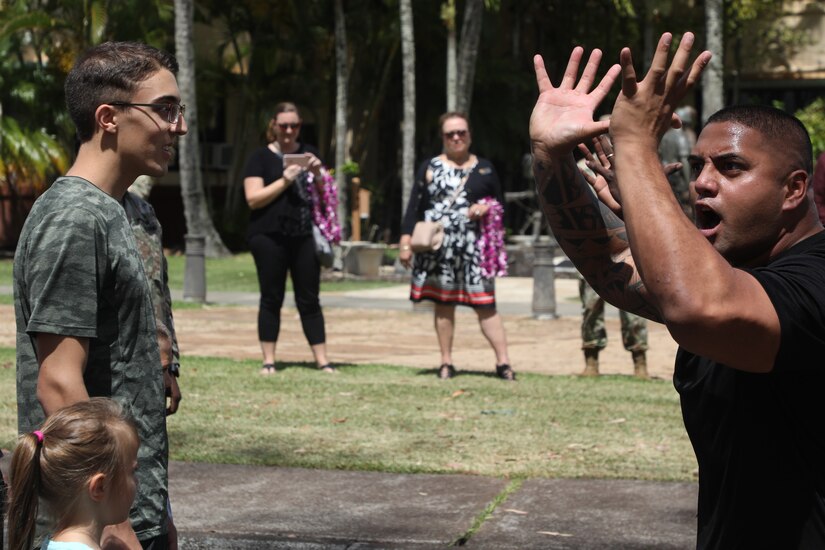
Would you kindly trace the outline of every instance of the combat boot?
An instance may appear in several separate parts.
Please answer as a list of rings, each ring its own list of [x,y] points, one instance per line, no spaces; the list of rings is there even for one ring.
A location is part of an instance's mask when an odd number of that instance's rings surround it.
[[[645,351],[633,351],[632,355],[634,366],[634,376],[638,378],[647,379],[649,378],[646,361],[646,355]]]
[[[585,368],[580,376],[591,377],[599,376],[599,365],[598,360],[599,350],[595,348],[584,348],[585,362]]]

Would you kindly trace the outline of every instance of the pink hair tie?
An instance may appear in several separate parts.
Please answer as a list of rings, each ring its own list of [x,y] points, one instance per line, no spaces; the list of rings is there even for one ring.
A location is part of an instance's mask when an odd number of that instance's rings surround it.
[[[44,435],[40,430],[36,430],[32,432],[38,440],[38,443],[42,443],[44,439]]]

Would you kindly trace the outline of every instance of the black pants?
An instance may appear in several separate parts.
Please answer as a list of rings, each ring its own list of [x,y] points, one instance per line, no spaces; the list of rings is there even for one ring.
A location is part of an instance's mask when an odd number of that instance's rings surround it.
[[[296,304],[300,317],[303,331],[310,346],[325,343],[325,326],[319,299],[320,283],[320,265],[315,253],[314,241],[312,235],[293,237],[276,234],[261,234],[250,237],[249,246],[255,261],[261,294],[258,319],[258,332],[259,340],[265,342],[277,342],[280,329],[280,313],[285,295],[287,271],[291,276]]]

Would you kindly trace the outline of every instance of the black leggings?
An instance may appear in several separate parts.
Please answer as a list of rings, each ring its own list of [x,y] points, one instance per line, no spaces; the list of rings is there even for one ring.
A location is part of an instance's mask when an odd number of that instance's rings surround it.
[[[315,252],[314,240],[312,235],[294,237],[277,234],[260,234],[250,237],[249,246],[255,261],[261,293],[258,320],[258,339],[263,342],[277,342],[280,328],[280,312],[285,296],[287,271],[291,274],[296,306],[300,316],[303,331],[310,346],[325,343],[325,331],[324,320],[319,299],[320,283],[320,265]]]

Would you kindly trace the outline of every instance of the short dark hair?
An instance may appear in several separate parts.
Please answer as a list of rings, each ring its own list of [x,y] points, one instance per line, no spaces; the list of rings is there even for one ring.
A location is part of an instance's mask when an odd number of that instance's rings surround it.
[[[721,109],[708,118],[705,126],[713,123],[732,122],[740,124],[758,131],[766,138],[776,143],[778,154],[786,154],[790,152],[795,152],[799,155],[798,168],[804,169],[810,176],[813,170],[813,159],[812,146],[809,134],[803,123],[799,119],[783,110],[767,105],[736,105]]]
[[[79,141],[85,142],[91,139],[95,130],[94,114],[98,106],[106,102],[130,100],[139,83],[149,78],[162,69],[168,69],[173,75],[178,72],[178,64],[174,56],[169,53],[140,42],[106,42],[85,51],[77,61],[67,76],[64,88],[67,107],[76,128]]]

